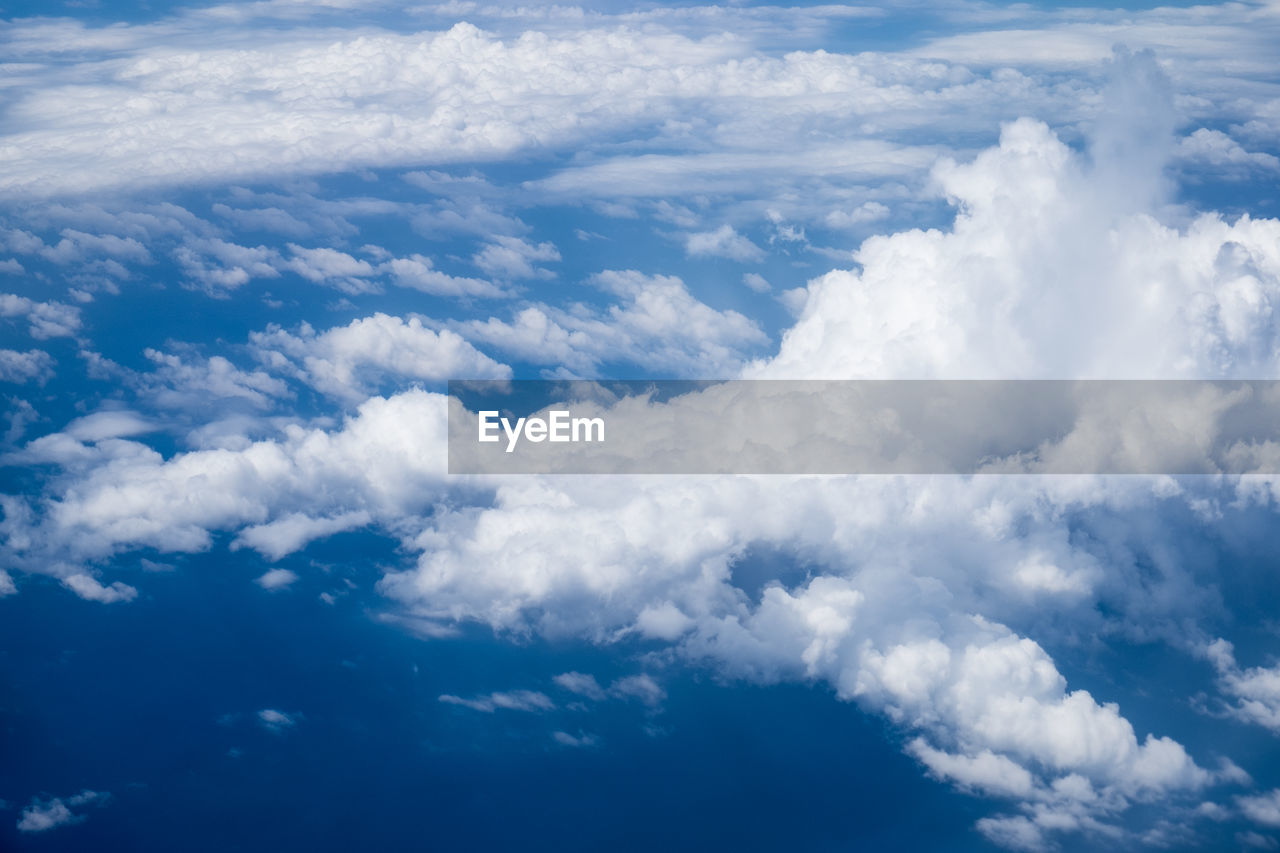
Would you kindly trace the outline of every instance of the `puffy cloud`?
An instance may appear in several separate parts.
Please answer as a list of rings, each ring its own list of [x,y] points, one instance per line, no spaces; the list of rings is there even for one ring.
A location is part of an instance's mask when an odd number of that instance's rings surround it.
[[[274,709],[262,709],[256,714],[259,725],[271,732],[277,734],[296,727],[299,715],[291,714]]]
[[[0,294],[0,317],[25,317],[29,324],[29,332],[33,338],[42,340],[55,337],[74,336],[81,328],[80,308],[53,301],[39,302],[13,294]]]
[[[1026,797],[1033,793],[1034,787],[1033,777],[1025,768],[1002,755],[998,755],[988,750],[983,750],[972,756],[952,754],[934,749],[922,738],[916,738],[907,745],[907,751],[921,761],[937,777],[990,795],[1020,797]]]
[[[521,309],[510,322],[497,319],[456,323],[452,326],[469,339],[486,343],[526,361],[542,365],[556,365],[564,372],[592,376],[609,363],[628,362],[667,375],[718,376],[735,371],[749,350],[768,341],[756,323],[734,310],[717,310],[696,299],[680,279],[672,276],[649,276],[631,270],[602,272],[592,277],[591,283],[623,300],[599,313],[583,307],[566,310],[540,304]]]
[[[861,204],[851,211],[843,210],[833,210],[824,217],[823,221],[828,227],[840,229],[860,227],[887,217],[889,213],[889,208],[879,202],[869,201]]]
[[[362,510],[327,518],[313,518],[300,513],[295,513],[265,524],[245,528],[233,542],[230,548],[250,547],[272,561],[299,550],[313,540],[366,525],[371,519],[370,514]],[[258,580],[259,584],[269,589],[284,585],[296,579],[296,575],[286,570],[272,570]]]
[[[1237,804],[1244,815],[1251,820],[1269,827],[1280,827],[1280,788],[1258,795],[1237,797]]]
[[[134,599],[137,594],[136,588],[118,581],[106,586],[87,573],[77,572],[61,578],[63,585],[85,600],[106,603],[126,602]]]
[[[310,516],[335,518],[365,510],[374,521],[385,522],[414,513],[441,495],[444,470],[444,397],[413,390],[388,399],[374,397],[361,405],[340,430],[329,431],[289,424],[278,437],[247,443],[236,449],[220,448],[181,453],[167,459],[144,445],[123,439],[107,439],[89,448],[63,432],[46,436],[29,446],[27,452],[56,447],[56,456],[93,469],[59,497],[42,505],[43,519],[33,527],[29,506],[15,498],[7,498],[0,533],[5,534],[8,559],[29,570],[84,578],[73,582],[92,594],[88,577],[68,568],[74,561],[103,558],[120,549],[146,546],[177,552],[207,549],[212,529],[240,530],[304,511]],[[292,523],[251,534],[247,541],[277,550],[306,533]],[[326,495],[322,508],[315,498]]]
[[[910,231],[867,239],[855,255],[860,271],[834,271],[811,282],[799,321],[785,333],[777,357],[757,364],[750,374],[763,377],[896,378],[1176,378],[1272,375],[1280,369],[1280,351],[1271,312],[1280,294],[1280,221],[1241,217],[1232,224],[1206,213],[1180,229],[1160,224],[1126,188],[1121,199],[1107,175],[1130,168],[1127,161],[1089,167],[1043,124],[1025,119],[1004,126],[1000,145],[965,165],[943,162],[935,172],[941,188],[960,209],[950,230]],[[1156,167],[1132,165],[1132,170],[1159,175]],[[1137,177],[1119,183],[1136,190]]]
[[[760,261],[764,259],[764,252],[748,238],[738,233],[732,226],[726,224],[713,231],[690,233],[685,240],[685,251],[692,256],[704,256],[721,257],[741,262]]]
[[[650,676],[644,673],[620,678],[611,685],[610,691],[613,695],[625,698],[634,698],[651,707],[659,705],[666,697],[666,691]]]
[[[273,591],[285,589],[297,581],[298,575],[290,570],[278,568],[269,570],[254,581],[257,585],[266,590]]]
[[[247,247],[215,237],[191,236],[173,250],[173,256],[190,282],[210,295],[223,296],[255,278],[275,278],[280,275],[279,268],[283,263],[277,250],[263,246]]]
[[[559,687],[592,700],[604,699],[607,694],[593,675],[573,671],[560,674],[553,678],[553,682]]]
[[[1268,667],[1261,666],[1242,669],[1237,665],[1232,644],[1220,638],[1207,645],[1206,654],[1217,670],[1221,692],[1231,701],[1225,706],[1226,713],[1243,721],[1263,726],[1280,734],[1280,665]]]
[[[555,246],[548,242],[534,244],[517,237],[498,236],[473,256],[473,263],[487,274],[507,280],[551,277],[551,272],[534,266],[534,262],[558,261],[561,257]]]
[[[841,17],[828,6],[817,12],[776,8],[663,10],[612,16],[578,9],[568,19],[544,9],[505,10],[490,19],[507,32],[491,35],[463,22],[444,31],[398,35],[370,26],[339,36],[328,26],[253,29],[251,13],[222,6],[219,15],[190,13],[155,24],[93,28],[68,21],[32,20],[13,25],[9,42],[18,57],[46,58],[76,44],[79,61],[25,66],[23,93],[12,107],[0,159],[0,184],[11,194],[59,194],[95,188],[338,171],[368,167],[484,161],[531,149],[575,151],[594,169],[593,142],[622,136],[651,141],[649,150],[617,158],[613,179],[598,173],[580,183],[596,192],[646,192],[660,196],[750,189],[754,180],[780,172],[818,177],[856,168],[918,175],[931,156],[890,167],[905,131],[936,127],[981,132],[1010,113],[1054,114],[1069,123],[1086,116],[1095,100],[1083,64],[1105,59],[1114,43],[1160,47],[1202,124],[1211,118],[1261,118],[1269,100],[1249,79],[1269,73],[1271,10],[1254,6],[1097,12],[1106,21],[1088,26],[1066,12],[1005,9],[1002,20],[902,52],[841,53],[798,49],[776,56],[765,49],[801,15],[836,26]],[[652,149],[686,155],[706,155],[698,166],[664,158]],[[724,36],[740,24],[749,28],[740,37]],[[725,27],[707,29],[718,16],[727,16]],[[1235,76],[1220,72],[1228,58]],[[458,10],[435,21],[456,21]]]
[[[41,350],[18,351],[9,349],[0,349],[0,381],[18,384],[34,381],[41,384],[46,381],[53,375],[55,362],[49,354]]]
[[[387,262],[386,267],[390,270],[393,280],[397,285],[430,294],[446,296],[497,298],[508,295],[499,286],[485,280],[452,276],[435,269],[431,260],[421,255],[414,254],[407,258],[394,259]]]
[[[23,811],[16,828],[22,833],[38,833],[84,820],[84,816],[76,814],[70,809],[96,802],[102,805],[110,796],[105,793],[87,790],[66,799],[54,798],[43,801],[35,799]]]
[[[305,322],[296,335],[275,326],[250,336],[259,357],[271,368],[289,373],[320,391],[350,403],[366,399],[372,385],[381,379],[439,382],[451,378],[508,378],[511,374],[510,368],[486,356],[455,332],[447,329],[436,331],[426,328],[418,318],[403,319],[380,313],[319,333]]]
[[[324,247],[308,249],[294,244],[288,244],[292,256],[283,264],[290,270],[312,282],[328,284],[348,293],[364,293],[376,289],[369,279],[375,275],[375,268],[366,261],[355,258],[348,254],[331,248]]]
[[[159,368],[150,374],[138,377],[145,393],[153,404],[166,408],[196,409],[215,400],[224,406],[229,401],[241,401],[255,408],[266,408],[291,394],[285,382],[262,371],[245,372],[237,368],[225,357],[216,355],[205,359],[184,360],[182,356],[147,348],[143,355]]]
[[[1249,152],[1228,135],[1220,131],[1201,128],[1179,141],[1177,153],[1180,158],[1192,161],[1203,162],[1213,166],[1242,169],[1246,172],[1254,170],[1280,170],[1280,158],[1263,152]]]

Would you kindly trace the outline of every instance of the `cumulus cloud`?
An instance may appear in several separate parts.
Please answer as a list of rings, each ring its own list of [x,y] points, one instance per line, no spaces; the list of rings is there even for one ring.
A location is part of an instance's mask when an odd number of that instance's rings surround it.
[[[300,513],[295,513],[268,523],[245,528],[231,544],[232,551],[242,547],[249,547],[257,551],[269,560],[277,560],[304,547],[311,541],[337,533],[358,528],[369,523],[371,517],[367,511],[358,511],[327,518],[313,518]],[[286,570],[272,570],[257,581],[265,588],[271,589],[286,585],[296,579],[296,575]]]
[[[192,410],[216,401],[224,407],[229,401],[239,401],[258,409],[267,408],[291,394],[285,382],[262,371],[242,371],[225,357],[217,355],[206,358],[192,358],[148,348],[142,354],[157,367],[152,373],[138,377],[143,391],[156,406]]]
[[[298,580],[298,574],[288,569],[276,568],[266,572],[254,581],[257,585],[266,590],[273,591],[285,589]],[[248,534],[258,528],[251,528],[244,533]]]
[[[400,286],[435,295],[496,298],[508,295],[504,290],[491,282],[479,279],[452,276],[435,269],[431,259],[414,253],[409,258],[393,259],[386,263],[394,282]]]
[[[105,586],[93,576],[83,572],[76,572],[62,578],[62,584],[80,597],[87,600],[102,603],[108,603],[125,602],[133,600],[137,595],[136,589],[124,583],[117,581]]]
[[[1268,827],[1280,827],[1280,788],[1257,795],[1237,797],[1237,803],[1244,815],[1251,820]]]
[[[517,237],[498,236],[473,256],[473,263],[487,274],[506,280],[514,280],[530,278],[546,278],[552,275],[548,270],[534,266],[536,262],[558,261],[561,257],[555,246],[548,242],[534,244]]]
[[[605,698],[607,694],[593,675],[572,671],[557,675],[553,679],[554,683],[561,688],[593,700],[599,700]]]
[[[950,230],[909,231],[867,239],[856,253],[859,271],[836,270],[810,282],[799,321],[785,333],[778,355],[749,372],[759,377],[812,376],[816,368],[826,378],[1209,378],[1276,374],[1280,361],[1271,307],[1280,295],[1280,222],[1242,216],[1232,223],[1207,213],[1181,229],[1164,225],[1134,203],[1134,197],[1116,198],[1110,180],[1082,161],[1042,123],[1024,119],[1004,126],[1000,144],[966,165],[943,162],[935,172],[940,187],[960,209]],[[1116,163],[1105,172],[1128,168]]]
[[[349,325],[318,332],[305,322],[295,335],[277,326],[249,336],[259,358],[272,369],[285,372],[325,393],[351,404],[365,399],[379,380],[412,380],[438,382],[451,378],[509,378],[510,368],[491,359],[454,331],[444,329],[437,331],[427,328],[416,318],[405,319],[379,313],[352,321]]]
[[[283,262],[278,251],[264,246],[249,247],[215,237],[192,236],[185,237],[181,245],[173,249],[173,257],[185,274],[189,283],[213,296],[223,296],[257,278],[277,278],[280,274],[279,268]]]
[[[713,231],[692,233],[685,238],[685,250],[691,256],[704,256],[721,257],[741,262],[760,261],[764,258],[763,250],[746,237],[738,233],[732,226],[726,224]]]
[[[107,793],[85,790],[79,794],[66,798],[53,798],[46,800],[34,799],[23,811],[17,823],[17,829],[24,833],[40,833],[62,826],[80,822],[85,819],[84,815],[74,813],[71,809],[94,803],[103,804],[109,798]]]
[[[376,285],[370,280],[376,273],[374,266],[363,260],[355,258],[346,253],[328,247],[306,248],[293,244],[289,244],[290,257],[284,263],[285,267],[313,283],[327,284],[348,293],[362,293],[376,290]]]
[[[13,294],[0,294],[0,317],[24,317],[28,322],[30,335],[39,340],[65,336],[74,336],[80,330],[81,324],[80,310],[76,307],[53,301],[41,302]]]
[[[274,709],[262,709],[256,714],[259,725],[268,731],[277,734],[291,729],[297,726],[299,715],[287,713]]]
[[[494,318],[452,324],[467,339],[488,344],[533,364],[558,366],[562,371],[582,376],[596,375],[607,364],[625,362],[638,365],[660,374],[717,376],[736,371],[748,352],[768,341],[757,324],[735,310],[717,310],[696,299],[681,279],[671,276],[648,276],[633,270],[600,272],[589,280],[597,287],[621,300],[602,312],[583,307],[566,310],[539,303],[519,310],[510,322]]]
[[[1222,131],[1201,128],[1179,141],[1177,153],[1180,158],[1196,162],[1202,162],[1212,166],[1242,169],[1246,174],[1251,171],[1280,171],[1280,158],[1263,152],[1250,152]]]
[[[367,400],[337,427],[296,424],[242,447],[163,455],[123,437],[94,444],[64,431],[40,445],[83,467],[53,484],[40,502],[6,498],[1,526],[13,566],[58,574],[69,586],[108,590],[72,566],[143,546],[176,552],[208,548],[219,530],[271,557],[352,523],[391,530],[417,562],[385,577],[378,587],[430,636],[470,620],[504,631],[612,642],[632,634],[670,644],[673,656],[712,666],[726,678],[824,684],[841,699],[886,716],[908,733],[908,749],[927,771],[962,788],[1009,799],[1008,813],[982,819],[978,830],[1008,846],[1040,847],[1064,830],[1115,836],[1118,817],[1133,801],[1200,802],[1205,788],[1226,779],[1167,736],[1135,726],[1105,694],[1074,687],[1037,637],[1132,632],[1186,645],[1208,593],[1173,553],[1144,551],[1126,527],[1156,532],[1166,507],[1209,520],[1235,498],[1231,483],[1188,485],[1166,480],[943,478],[526,478],[444,481],[444,398],[418,389]],[[958,207],[952,226],[872,237],[858,249],[857,267],[811,281],[800,317],[775,356],[747,367],[748,375],[846,377],[1069,375],[1243,375],[1276,367],[1270,308],[1277,278],[1276,221],[1207,217],[1167,225],[1160,218],[1161,164],[1135,164],[1120,122],[1082,156],[1037,121],[1006,124],[999,144],[967,162],[943,161],[934,172],[938,189]],[[488,344],[536,364],[589,374],[620,360],[652,370],[708,375],[737,372],[767,337],[745,316],[698,301],[679,278],[603,272],[591,282],[618,301],[610,307],[526,305],[511,320],[460,321],[441,331],[381,314],[327,331],[270,329],[252,340],[266,367],[354,404],[382,377],[439,378],[466,368],[511,375],[463,339]],[[626,35],[620,45],[666,93],[719,91],[750,98],[800,93],[852,102],[848,94],[899,88],[866,78],[853,58],[806,54],[728,65],[735,44],[658,38],[643,56]],[[531,57],[560,72],[558,90],[589,103],[600,87],[575,70],[596,43],[529,37],[506,45],[461,27],[412,45],[429,69],[467,53],[482,55],[525,98],[547,82],[511,60]],[[452,140],[467,157],[529,144],[501,100],[446,104],[430,90],[440,127],[359,123],[407,147]],[[533,277],[555,247],[493,239],[472,260],[496,277]],[[215,79],[227,63],[215,50],[182,69],[164,57],[125,58],[126,77],[170,92],[183,74]],[[663,688],[647,674],[619,679],[607,688],[583,673],[563,673],[554,684],[586,699],[630,697],[656,708]],[[538,691],[438,697],[474,711],[550,711],[556,703]],[[966,71],[937,66],[937,91],[965,90],[976,100],[1029,85],[1015,74],[975,79]],[[315,276],[372,280],[356,257],[294,254]],[[931,152],[883,145],[884,158],[864,167],[899,176],[932,159]],[[755,548],[784,554],[760,588],[748,588],[735,573]],[[402,157],[375,139],[367,156],[322,133],[315,144],[341,162]],[[289,49],[257,71],[278,91],[308,48]],[[407,48],[376,39],[334,47],[335,59]],[[612,174],[598,162],[556,178],[561,188]],[[1166,102],[1132,128],[1142,135],[1168,131]],[[535,107],[546,135],[583,120]],[[741,162],[705,173],[732,183]],[[673,59],[712,65],[690,78]],[[207,168],[232,169],[229,144]],[[487,109],[482,141],[471,115]],[[61,163],[24,163],[24,176]],[[298,154],[271,147],[287,166]],[[911,82],[923,64],[898,70]],[[211,120],[188,111],[173,121]]]
[[[1259,725],[1280,734],[1280,665],[1240,668],[1236,662],[1233,644],[1220,638],[1207,645],[1206,654],[1218,673],[1219,686],[1227,701],[1225,707],[1226,713],[1245,722]]]
[[[291,424],[277,436],[239,446],[180,453],[167,459],[141,443],[119,439],[89,447],[65,433],[50,434],[27,448],[56,448],[56,458],[94,467],[75,487],[44,507],[42,521],[32,528],[32,509],[17,498],[3,497],[5,516],[0,522],[8,560],[29,570],[81,578],[67,582],[94,594],[91,578],[67,567],[80,560],[101,558],[123,548],[149,546],[172,552],[199,551],[209,547],[211,529],[241,530],[305,511],[314,518],[333,518],[363,510],[379,523],[416,511],[441,495],[444,470],[445,398],[422,391],[409,391],[391,398],[374,397],[357,408],[341,429],[330,431]],[[249,536],[269,551],[301,538],[295,522]]]
[[[10,349],[0,349],[0,381],[18,384],[22,384],[33,381],[42,384],[53,375],[55,362],[49,354],[40,350],[17,351]]]

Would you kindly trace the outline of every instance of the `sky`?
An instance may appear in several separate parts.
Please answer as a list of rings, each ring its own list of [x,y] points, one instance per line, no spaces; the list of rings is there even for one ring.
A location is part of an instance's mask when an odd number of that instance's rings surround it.
[[[941,2],[874,5],[517,4],[291,0],[222,3],[0,2],[0,850],[670,849],[979,851],[1280,849],[1280,479],[1268,476],[485,476],[446,473],[448,379],[1280,379],[1280,5]],[[1205,411],[1170,415],[1194,428]]]

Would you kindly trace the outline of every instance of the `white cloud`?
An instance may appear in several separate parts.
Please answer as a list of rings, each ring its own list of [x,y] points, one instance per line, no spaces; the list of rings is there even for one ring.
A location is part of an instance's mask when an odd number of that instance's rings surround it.
[[[534,244],[517,237],[497,236],[472,257],[473,263],[487,274],[506,280],[514,280],[530,278],[546,278],[552,276],[549,271],[534,266],[535,262],[557,261],[561,259],[560,253],[553,244],[546,242]]]
[[[1219,167],[1243,167],[1246,171],[1255,170],[1273,171],[1280,170],[1280,158],[1263,152],[1248,152],[1237,142],[1221,131],[1200,128],[1178,142],[1177,155],[1183,159]]]
[[[291,714],[274,709],[262,709],[256,714],[259,725],[271,732],[278,734],[297,726],[299,714]]]
[[[74,336],[81,328],[80,308],[57,302],[39,302],[13,294],[0,294],[0,317],[25,317],[29,324],[29,332],[33,338],[42,340],[55,337]]]
[[[147,348],[143,355],[159,369],[141,378],[152,404],[165,408],[196,409],[215,401],[222,406],[236,399],[256,408],[266,408],[291,395],[285,382],[262,371],[242,372],[224,357],[216,355],[205,359],[184,360],[182,356]]]
[[[767,293],[772,289],[770,283],[762,276],[757,273],[750,272],[743,275],[743,283],[750,289],[759,293]]]
[[[416,318],[404,319],[380,313],[319,333],[305,322],[296,335],[275,326],[250,336],[259,358],[274,370],[288,372],[320,391],[350,403],[365,399],[379,379],[439,382],[451,378],[509,378],[511,369],[484,355],[454,331],[443,329],[437,332],[427,328]]]
[[[1244,815],[1254,822],[1270,827],[1280,827],[1280,788],[1257,795],[1249,796],[1241,796],[1237,798],[1237,803]]]
[[[61,194],[107,187],[342,171],[367,167],[481,162],[528,150],[575,151],[589,170],[599,165],[600,141],[643,134],[660,151],[618,157],[614,176],[578,174],[593,193],[647,192],[658,197],[750,188],[760,176],[782,172],[820,177],[854,169],[917,176],[928,162],[891,164],[904,129],[982,130],[1011,113],[1040,113],[1068,123],[1087,117],[1095,99],[1088,73],[1118,43],[1159,47],[1202,124],[1211,118],[1256,119],[1270,102],[1267,91],[1251,84],[1270,72],[1272,10],[1247,4],[1208,8],[1095,11],[1098,21],[1089,25],[1067,11],[1004,10],[958,36],[936,39],[911,51],[846,54],[797,47],[778,56],[765,49],[800,16],[813,14],[819,28],[841,18],[829,8],[813,13],[775,8],[654,10],[635,17],[578,10],[568,19],[549,10],[506,10],[495,16],[505,33],[487,34],[466,23],[445,31],[398,35],[371,27],[342,31],[323,25],[254,29],[252,12],[186,14],[153,24],[95,28],[64,20],[15,22],[9,42],[18,57],[62,56],[62,62],[26,66],[21,94],[10,109],[0,166],[0,184],[10,195]],[[700,167],[677,159],[705,153]],[[253,224],[292,223],[278,215]],[[973,12],[957,9],[946,14],[962,19]]]
[[[97,802],[101,804],[109,798],[105,793],[86,790],[66,799],[54,798],[44,801],[35,798],[23,811],[16,828],[22,833],[39,833],[61,826],[83,821],[85,816],[72,813],[71,808]]]
[[[497,692],[469,699],[447,694],[440,695],[437,700],[443,703],[456,705],[484,713],[493,713],[498,709],[528,712],[540,712],[554,709],[555,705],[549,697],[538,691],[518,690],[507,692]]]
[[[1046,849],[1046,841],[1043,831],[1029,818],[1021,816],[994,818],[980,818],[975,825],[981,833],[997,845],[1011,850],[1038,851]]]
[[[136,589],[119,581],[114,582],[107,586],[102,585],[99,581],[90,575],[82,572],[78,572],[61,578],[63,585],[85,600],[106,603],[126,602],[134,599],[137,595]]]
[[[860,227],[887,217],[889,213],[889,208],[879,202],[867,201],[851,211],[843,210],[834,210],[827,214],[823,220],[824,224],[831,228],[843,229]]]
[[[231,544],[232,551],[248,546],[270,560],[275,561],[306,546],[310,541],[364,526],[371,520],[369,513],[363,510],[326,518],[313,518],[300,513],[295,513],[265,524],[245,528]],[[297,577],[292,572],[277,569],[270,571],[257,581],[265,588],[274,589],[292,582]]]
[[[592,284],[621,298],[621,302],[599,313],[581,306],[566,310],[542,304],[522,308],[512,320],[469,321],[452,325],[468,339],[488,344],[534,364],[552,365],[581,376],[594,375],[605,363],[628,362],[662,374],[707,376],[726,375],[737,370],[747,351],[766,342],[767,338],[755,323],[734,310],[719,311],[697,300],[680,279],[670,276],[647,276],[631,270],[602,272],[591,278]]]
[[[397,285],[435,295],[469,297],[499,298],[508,295],[502,289],[490,282],[478,279],[452,276],[435,269],[430,259],[421,255],[414,254],[407,258],[389,260],[386,265]]]
[[[1206,654],[1217,671],[1220,689],[1229,701],[1225,707],[1226,713],[1243,721],[1263,726],[1275,733],[1280,733],[1280,664],[1269,667],[1260,666],[1243,669],[1236,663],[1232,644],[1222,639],[1218,639],[1207,645]]]
[[[370,280],[376,275],[376,268],[367,262],[335,249],[323,247],[309,249],[293,244],[287,244],[292,256],[283,263],[285,267],[312,282],[336,287],[344,292],[354,294],[358,293],[377,292],[377,284]]]
[[[277,278],[280,274],[278,267],[283,263],[277,251],[264,246],[248,247],[214,237],[193,237],[188,238],[171,252],[189,281],[210,295],[223,296],[255,278]]]
[[[55,362],[49,354],[40,350],[19,351],[8,349],[0,349],[0,381],[18,384],[34,381],[41,384],[53,375]]]
[[[1280,848],[1280,842],[1277,842],[1275,838],[1263,835],[1254,831],[1246,831],[1235,834],[1235,841],[1243,848],[1250,848],[1262,850],[1275,850]]]
[[[1280,302],[1280,222],[1242,217],[1231,224],[1214,215],[1202,215],[1182,229],[1163,225],[1145,211],[1141,173],[1158,177],[1160,166],[1124,160],[1088,168],[1041,123],[1023,120],[1005,126],[999,147],[984,152],[971,164],[942,163],[935,173],[942,189],[960,209],[950,230],[910,231],[867,239],[855,255],[860,271],[834,271],[810,283],[802,316],[784,336],[778,356],[750,371],[760,377],[821,376],[831,378],[1148,378],[1257,376],[1280,373],[1280,341],[1272,321],[1272,305]]]
[[[559,687],[592,700],[599,700],[605,698],[606,694],[593,675],[573,671],[556,675],[552,681]]]
[[[582,748],[596,746],[599,742],[599,738],[592,734],[581,732],[576,736],[563,731],[554,731],[552,735],[553,740],[560,745],[573,748]]]
[[[298,580],[298,574],[288,569],[277,568],[269,570],[254,581],[257,585],[266,590],[273,591],[285,589]],[[244,532],[249,535],[253,531],[260,528],[250,528]],[[285,519],[286,525],[289,520]],[[243,533],[241,539],[245,538]]]
[[[666,691],[650,676],[644,673],[625,677],[615,680],[610,688],[610,693],[616,696],[624,698],[634,698],[651,707],[658,705],[666,698]]]
[[[990,795],[1014,797],[1027,797],[1034,792],[1034,779],[1029,771],[1002,755],[998,755],[989,750],[983,750],[972,756],[952,754],[933,749],[923,738],[916,738],[907,744],[907,751],[921,761],[935,776]]]
[[[100,411],[74,420],[64,428],[63,433],[77,441],[94,443],[114,438],[127,437],[151,432],[157,427],[135,412],[121,409],[113,409]]]
[[[235,449],[221,448],[180,453],[167,459],[144,445],[121,439],[90,448],[59,432],[29,444],[27,452],[44,451],[49,458],[92,468],[73,487],[45,507],[43,521],[31,528],[31,511],[18,499],[5,497],[5,517],[0,522],[11,556],[25,569],[67,576],[66,564],[106,556],[122,548],[151,546],[163,551],[198,551],[209,547],[211,529],[239,530],[304,511],[313,518],[365,511],[378,523],[424,508],[441,493],[445,464],[445,409],[443,396],[410,390],[389,399],[375,397],[360,405],[340,429],[329,431],[290,424],[276,438],[247,442]]]
[[[760,261],[764,259],[764,252],[750,240],[736,231],[732,226],[726,224],[713,231],[692,233],[687,236],[685,242],[686,253],[692,256],[705,256],[722,257],[741,262]]]

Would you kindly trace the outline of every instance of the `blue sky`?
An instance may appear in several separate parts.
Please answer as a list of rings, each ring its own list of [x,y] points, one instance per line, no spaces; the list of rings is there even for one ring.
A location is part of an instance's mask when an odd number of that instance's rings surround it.
[[[1276,378],[1280,372],[1280,82],[1274,69],[1280,22],[1275,4],[986,4],[642,6],[271,0],[251,3],[0,4],[0,847],[21,850],[239,850],[404,848],[924,850],[1275,849],[1280,846],[1275,478],[1045,477],[463,477],[445,473],[445,381],[458,378]],[[1071,436],[1101,454],[1123,450],[1124,425]],[[1213,412],[1171,414],[1192,430]]]

